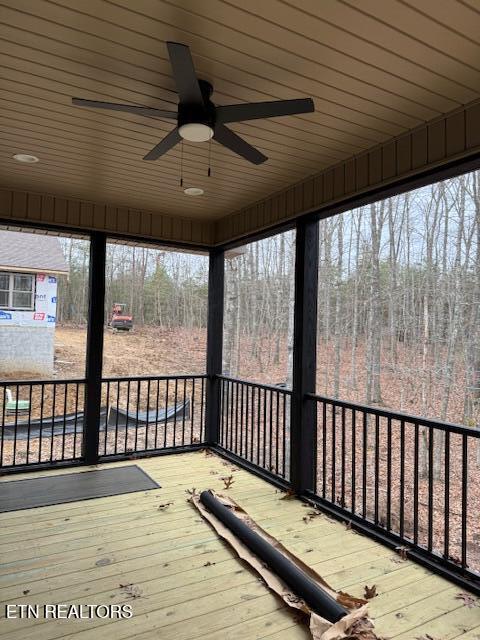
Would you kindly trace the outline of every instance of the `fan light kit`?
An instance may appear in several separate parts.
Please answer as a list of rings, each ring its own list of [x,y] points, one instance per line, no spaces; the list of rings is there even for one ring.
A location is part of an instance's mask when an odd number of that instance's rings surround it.
[[[183,190],[186,195],[193,196],[199,196],[204,194],[204,190],[202,188],[196,187],[190,187]]]
[[[314,104],[312,98],[306,98],[216,106],[211,100],[213,87],[209,82],[197,78],[189,47],[181,43],[167,42],[167,49],[179,97],[178,110],[174,111],[134,105],[113,103],[72,97],[72,103],[77,106],[103,109],[123,112],[153,118],[176,120],[178,125],[142,159],[149,161],[157,160],[183,139],[194,142],[206,142],[212,139],[253,164],[261,164],[267,160],[266,156],[248,143],[225,125],[229,123],[314,112]]]
[[[191,123],[180,126],[178,131],[181,137],[187,141],[196,142],[205,142],[209,140],[213,137],[214,133],[213,129],[207,125],[199,123]]]
[[[19,162],[26,163],[35,163],[39,162],[39,158],[33,155],[20,153],[21,154],[17,154],[13,155],[13,159],[14,159]]]

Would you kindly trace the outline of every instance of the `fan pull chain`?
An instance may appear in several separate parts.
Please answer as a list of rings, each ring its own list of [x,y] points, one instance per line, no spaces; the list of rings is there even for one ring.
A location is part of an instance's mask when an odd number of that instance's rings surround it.
[[[182,139],[181,145],[181,149],[180,168],[180,186],[183,187],[183,159],[184,143]]]
[[[209,141],[208,158],[208,169],[207,176],[210,177],[211,175],[211,137]]]

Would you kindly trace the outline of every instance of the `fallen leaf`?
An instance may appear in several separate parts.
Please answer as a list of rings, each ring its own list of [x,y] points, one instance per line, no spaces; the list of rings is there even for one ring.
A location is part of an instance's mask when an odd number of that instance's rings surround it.
[[[408,559],[408,547],[402,546],[396,546],[395,549],[402,560],[404,560],[404,561]]]
[[[233,475],[229,475],[231,476],[219,478],[224,482],[224,489],[228,490],[234,482],[234,480]]]
[[[128,597],[133,598],[137,598],[141,597],[142,593],[141,589],[136,585],[132,583],[129,583],[125,584],[120,584],[119,586],[120,588]]]
[[[375,584],[370,587],[366,585],[365,584],[364,591],[364,598],[368,600],[373,598],[377,596],[377,589]]]
[[[30,592],[30,590],[28,589],[24,590],[23,591],[23,595],[28,595]]]
[[[468,593],[464,592],[460,592],[455,595],[455,599],[463,600],[462,601],[465,607],[472,608],[476,606],[479,606],[479,602],[475,597]]]
[[[297,495],[295,491],[291,489],[289,489],[282,495],[280,499],[282,500],[286,500],[291,499],[296,497],[296,495]]]
[[[169,502],[162,504],[158,505],[158,510],[164,510],[168,508],[170,506],[174,504],[174,502]]]

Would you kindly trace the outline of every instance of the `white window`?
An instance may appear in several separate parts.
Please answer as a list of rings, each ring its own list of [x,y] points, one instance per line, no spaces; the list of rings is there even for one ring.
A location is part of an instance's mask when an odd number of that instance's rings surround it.
[[[0,272],[0,308],[16,310],[34,310],[35,281],[35,276],[30,274]]]

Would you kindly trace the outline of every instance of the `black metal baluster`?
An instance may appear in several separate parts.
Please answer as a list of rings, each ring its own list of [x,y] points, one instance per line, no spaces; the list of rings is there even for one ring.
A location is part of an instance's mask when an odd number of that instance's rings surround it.
[[[66,428],[66,422],[67,404],[68,386],[66,382],[64,385],[64,395],[63,418],[63,424],[62,437],[61,456],[61,460],[65,460],[65,450]]]
[[[75,400],[74,427],[73,450],[73,459],[75,460],[77,457],[77,437],[78,415],[79,393],[79,383],[76,383],[75,388]]]
[[[322,428],[323,441],[322,446],[322,461],[323,467],[322,471],[323,481],[322,497],[325,499],[326,498],[327,474],[327,451],[326,453],[327,445],[327,406],[325,401],[322,401],[322,419],[323,423]]]
[[[256,388],[252,385],[251,392],[251,414],[250,437],[250,460],[253,464],[254,460],[254,439],[255,423],[256,425],[255,418],[255,398]]]
[[[270,390],[268,390],[269,404],[269,427],[268,431],[269,435],[268,434],[269,442],[269,463],[268,470],[270,471],[272,470],[273,438],[273,392]]]
[[[463,569],[467,569],[467,533],[468,497],[467,493],[468,483],[468,459],[467,436],[466,434],[462,434],[462,472],[461,476],[462,480],[462,494],[461,503],[462,507],[461,528],[461,565]]]
[[[433,542],[433,475],[434,455],[433,457],[434,449],[434,431],[432,427],[430,427],[428,433],[428,515],[428,532],[427,547],[430,552],[432,550]]]
[[[286,421],[287,409],[287,394],[283,393],[283,405],[282,428],[282,477],[285,478],[287,477],[286,468],[286,425],[287,419]]]
[[[145,433],[144,442],[144,446],[143,451],[148,450],[148,443],[150,414],[150,402],[151,384],[151,380],[149,377],[147,380],[147,397],[146,416]]]
[[[173,439],[172,446],[176,447],[176,438],[177,418],[177,414],[178,392],[178,380],[179,379],[175,378],[174,402],[174,413],[173,434]]]
[[[229,428],[230,434],[229,447],[228,447],[230,451],[233,451],[234,424],[234,416],[235,394],[235,383],[232,381],[230,381],[230,423]]]
[[[366,411],[363,411],[363,420],[362,441],[363,439],[362,448],[362,479],[363,483],[362,490],[362,515],[364,519],[366,519],[367,507],[366,509],[367,499],[367,457],[368,435],[368,417]]]
[[[266,388],[263,389],[264,393],[263,420],[263,449],[262,466],[265,470],[267,467],[266,461],[266,457],[267,449],[266,451],[267,431],[267,392]]]
[[[351,497],[351,512],[355,514],[356,502],[356,410],[352,408],[351,425],[351,445],[352,449],[351,454]]]
[[[164,448],[168,447],[167,446],[167,440],[168,418],[168,414],[169,392],[169,380],[168,377],[166,381],[165,400],[165,404],[164,402],[165,407],[164,428]]]
[[[413,468],[414,476],[414,489],[413,487],[414,495],[413,497],[414,501],[414,518],[413,527],[414,529],[413,534],[414,544],[418,544],[418,514],[419,492],[419,427],[417,421],[414,424],[414,470]]]
[[[444,557],[447,561],[450,555],[449,550],[449,533],[450,523],[449,519],[450,513],[450,433],[447,429],[445,435],[445,445],[444,468]]]
[[[31,383],[29,386],[29,401],[28,416],[27,439],[26,464],[29,464],[30,460],[30,456],[31,434],[31,424],[32,402],[32,394],[33,386]],[[0,455],[0,459],[4,458]]]
[[[50,454],[50,462],[54,461],[53,460],[54,437],[55,420],[56,410],[56,403],[57,385],[55,382],[53,385],[53,395],[52,410],[51,431]]]
[[[127,383],[127,396],[126,413],[127,413],[126,417],[125,434],[124,453],[126,453],[128,448],[128,442],[129,420],[130,398],[130,380],[128,380]]]
[[[195,395],[196,379],[192,377],[192,391],[190,405],[191,409],[190,410],[190,444],[193,444],[194,440],[194,417],[195,399]],[[222,414],[222,426],[223,424],[223,412]],[[223,388],[223,380],[222,382],[222,390]]]
[[[183,402],[184,408],[182,414],[182,446],[184,446],[185,442],[185,422],[186,400],[186,378],[184,378],[183,383]]]
[[[261,388],[258,388],[257,409],[257,436],[256,441],[257,439],[257,462],[256,460],[257,465],[260,465],[260,441],[261,419],[261,413],[262,409],[261,400]]]
[[[115,423],[114,427],[116,428],[114,429],[115,433],[114,454],[118,454],[118,444],[119,412],[120,391],[121,383],[119,380],[117,383],[116,412]]]
[[[342,508],[345,507],[345,484],[346,462],[346,440],[345,417],[345,407],[342,406],[341,411],[341,504]]]
[[[44,385],[42,382],[41,387],[40,412],[40,420],[39,439],[39,443],[38,462],[41,463],[41,457],[43,441],[43,428],[44,396]]]
[[[279,470],[279,393],[277,390],[276,395],[276,416],[275,439],[275,472],[278,476]]]
[[[399,507],[399,529],[400,537],[403,539],[405,535],[404,529],[405,519],[405,508],[404,510],[405,502],[405,423],[403,418],[400,423],[400,491],[399,498],[400,502]]]
[[[333,503],[336,503],[336,438],[336,405],[330,403],[332,420],[331,421],[332,431],[332,446],[331,453],[332,457],[331,466],[331,499]]]
[[[375,461],[374,484],[374,520],[375,524],[378,524],[379,518],[379,452],[380,430],[380,421],[379,416],[377,413],[375,416]]]
[[[137,380],[136,408],[136,409],[135,428],[134,445],[133,449],[136,453],[138,449],[138,436],[139,414],[141,398],[141,386],[142,380]]]
[[[250,396],[252,387],[249,385],[247,385],[246,390],[246,413],[245,436],[245,459],[252,461],[248,454],[248,448],[250,429]]]
[[[392,530],[391,529],[391,509],[392,487],[392,424],[391,417],[387,417],[387,491],[386,514],[386,526],[388,531]]]
[[[107,386],[106,397],[106,405],[105,412],[106,410],[105,419],[104,442],[104,448],[103,455],[107,455],[107,441],[108,429],[107,427],[109,410],[110,398],[110,381],[105,382]],[[99,441],[100,443],[100,438]]]

